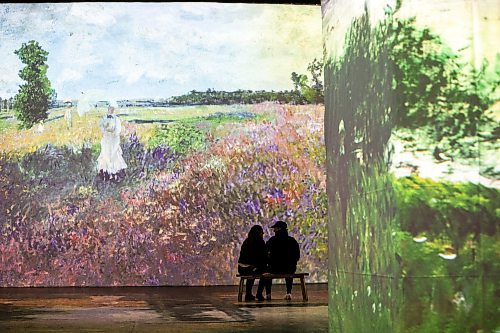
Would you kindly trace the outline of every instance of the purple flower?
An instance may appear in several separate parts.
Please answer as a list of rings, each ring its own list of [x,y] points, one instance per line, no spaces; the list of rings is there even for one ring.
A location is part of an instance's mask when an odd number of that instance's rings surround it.
[[[78,212],[79,208],[79,207],[73,204],[70,204],[67,208],[67,214],[71,215],[75,215]]]
[[[187,203],[185,199],[181,199],[179,203],[180,210],[182,214],[186,211],[187,207]]]
[[[250,199],[246,201],[245,201],[243,205],[243,206],[246,211],[247,212],[251,214],[258,214],[260,211],[260,203],[258,199]]]
[[[311,195],[309,193],[305,193],[303,196],[301,202],[302,200],[302,206],[309,207],[311,207],[312,204],[311,199]]]
[[[57,240],[53,239],[51,239],[49,244],[51,249],[58,250],[58,244]]]
[[[263,162],[258,162],[257,165],[257,174],[265,174],[266,166]]]
[[[266,152],[277,152],[278,150],[278,146],[275,144],[270,144],[272,145],[268,145],[264,150]]]
[[[140,145],[140,142],[138,137],[137,136],[135,131],[134,133],[129,136],[129,140],[131,148],[132,147],[136,147]]]
[[[158,286],[160,283],[157,277],[153,276],[147,279],[147,284],[149,285]]]
[[[48,222],[49,224],[53,224],[57,219],[55,215],[51,214],[49,214],[48,217]]]
[[[160,145],[153,150],[152,155],[153,159],[157,160],[161,166],[162,165],[165,164],[174,160],[175,157],[173,152],[172,152],[170,148],[162,145]]]
[[[280,189],[275,187],[275,188],[270,190],[269,193],[269,195],[273,198],[277,199],[279,198],[283,199],[285,198],[285,194],[284,194],[283,190]]]

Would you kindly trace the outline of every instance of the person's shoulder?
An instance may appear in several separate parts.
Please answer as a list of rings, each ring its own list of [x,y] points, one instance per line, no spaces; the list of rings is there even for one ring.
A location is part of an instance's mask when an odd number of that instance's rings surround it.
[[[267,240],[266,244],[267,243],[273,242],[276,238],[276,236],[272,236]]]

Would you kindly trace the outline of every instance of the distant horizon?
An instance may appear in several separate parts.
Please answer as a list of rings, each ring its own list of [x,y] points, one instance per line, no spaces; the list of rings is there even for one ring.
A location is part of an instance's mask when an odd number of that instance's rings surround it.
[[[101,95],[109,99],[167,98],[185,94],[192,90],[203,91],[210,89],[221,91],[251,90],[280,91],[292,89],[291,72],[307,73],[307,66],[314,58],[322,59],[322,27],[320,6],[256,4],[192,3],[56,3],[32,4],[0,4],[0,97],[14,97],[23,81],[17,75],[23,65],[13,52],[32,39],[36,40],[48,54],[47,75],[60,99],[80,99],[81,94]]]
[[[213,88],[208,88],[204,90],[191,89],[185,92],[178,95],[173,95],[165,97],[161,96],[151,97],[146,96],[146,97],[142,96],[136,97],[121,97],[106,99],[107,98],[101,99],[95,99],[95,101],[105,101],[112,100],[116,101],[131,100],[157,100],[162,99],[167,100],[171,98],[180,96],[188,94],[194,90],[201,93],[206,93],[208,89],[212,89]],[[235,92],[240,90],[243,91],[248,91],[257,92],[262,91],[266,92],[270,92],[273,90],[257,89],[256,90],[239,88],[234,90],[219,90],[215,89],[216,92],[224,91],[225,92]],[[70,100],[81,100],[81,98],[72,97],[68,97],[64,98],[57,97],[56,99],[57,101]],[[286,91],[290,92],[294,89],[284,89],[282,90],[274,90],[274,92],[282,92]],[[5,99],[1,95],[0,98]],[[10,98],[15,96],[9,96]]]

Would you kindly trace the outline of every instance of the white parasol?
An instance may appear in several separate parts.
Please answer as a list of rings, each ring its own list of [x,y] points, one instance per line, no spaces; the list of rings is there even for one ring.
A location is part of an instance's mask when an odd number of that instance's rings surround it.
[[[89,111],[96,108],[101,102],[105,102],[107,104],[116,108],[119,106],[116,100],[108,98],[105,92],[101,90],[90,90],[85,92],[81,92],[80,97],[77,104],[77,111],[80,117]]]

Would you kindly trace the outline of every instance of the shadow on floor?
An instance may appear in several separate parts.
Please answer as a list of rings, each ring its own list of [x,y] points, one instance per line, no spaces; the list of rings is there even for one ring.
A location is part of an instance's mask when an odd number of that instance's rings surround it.
[[[308,284],[309,302],[303,302],[300,294],[294,294],[296,300],[288,301],[279,299],[281,285],[275,285],[273,289],[273,300],[264,302],[237,302],[237,286],[197,287],[125,287],[95,288],[91,287],[73,288],[0,288],[0,331],[17,332],[164,332],[167,327],[169,332],[302,332],[328,332],[327,284]]]

